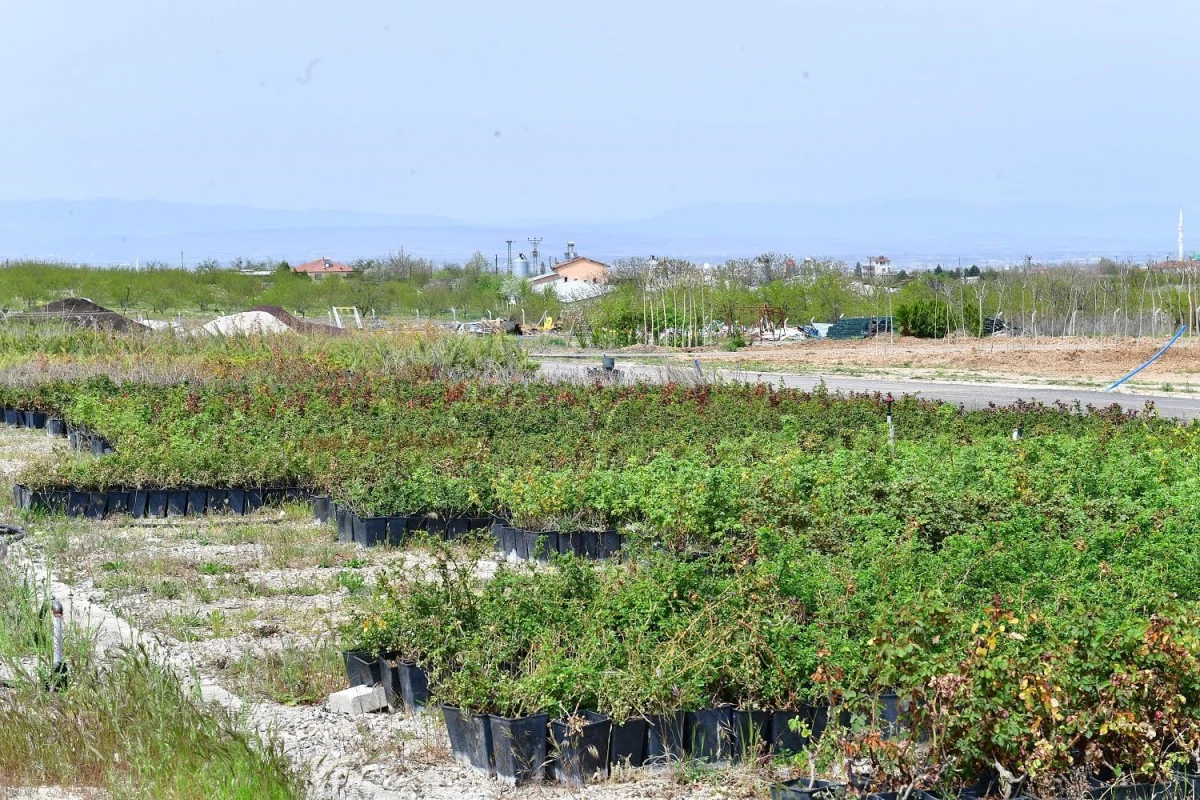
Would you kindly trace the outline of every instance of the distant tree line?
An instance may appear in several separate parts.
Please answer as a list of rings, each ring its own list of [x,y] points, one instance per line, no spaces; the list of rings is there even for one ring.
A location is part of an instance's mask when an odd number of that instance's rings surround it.
[[[292,272],[289,263],[234,259],[229,265],[207,260],[190,270],[153,262],[137,268],[77,266],[33,261],[9,261],[0,267],[0,309],[26,311],[62,297],[85,297],[115,311],[165,316],[177,314],[221,315],[257,305],[272,304],[298,314],[324,317],[332,306],[353,306],[382,315],[471,318],[521,316],[535,320],[545,313],[556,315],[560,309],[556,297],[531,290],[526,282],[514,281],[491,271],[488,259],[477,251],[465,264],[439,264],[401,252],[376,259],[354,261],[355,275],[317,280]]]
[[[553,295],[531,290],[528,282],[495,273],[489,259],[478,251],[464,263],[439,264],[401,251],[378,258],[355,261],[355,275],[318,281],[292,272],[288,263],[235,259],[229,265],[207,260],[191,270],[155,263],[138,268],[102,268],[31,261],[5,262],[0,268],[0,308],[25,311],[62,297],[85,297],[121,313],[218,315],[270,303],[302,315],[323,317],[331,306],[354,306],[383,315],[469,319],[485,317],[565,318],[582,343],[615,346],[646,342],[684,346],[701,345],[755,327],[797,327],[812,322],[833,322],[844,316],[894,317],[896,332],[923,337],[974,336],[1002,331],[1032,336],[1163,336],[1186,324],[1194,337],[1200,300],[1196,265],[1141,265],[1104,259],[1089,267],[1038,265],[1030,259],[1020,267],[1003,270],[975,266],[863,277],[863,270],[837,260],[802,258],[776,251],[708,266],[668,256],[621,258],[612,263],[611,291],[595,300],[564,306]]]

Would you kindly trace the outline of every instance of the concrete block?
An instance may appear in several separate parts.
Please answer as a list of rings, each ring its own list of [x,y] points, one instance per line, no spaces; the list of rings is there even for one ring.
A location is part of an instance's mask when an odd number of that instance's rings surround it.
[[[356,686],[331,694],[329,698],[329,711],[337,713],[342,713],[355,716],[387,709],[387,704],[385,692],[383,686]]]

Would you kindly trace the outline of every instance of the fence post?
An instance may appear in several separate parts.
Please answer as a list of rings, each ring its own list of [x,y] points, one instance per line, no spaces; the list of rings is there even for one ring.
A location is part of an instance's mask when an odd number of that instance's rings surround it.
[[[888,445],[894,447],[895,442],[895,432],[892,411],[892,406],[894,399],[890,390],[884,399],[886,405],[888,432]]]
[[[51,606],[53,621],[53,666],[55,674],[60,671],[63,660],[63,607],[61,603],[58,599],[53,599]]]

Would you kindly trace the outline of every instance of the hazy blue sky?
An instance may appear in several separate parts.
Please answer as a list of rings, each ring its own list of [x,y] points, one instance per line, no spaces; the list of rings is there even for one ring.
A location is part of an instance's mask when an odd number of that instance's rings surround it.
[[[1200,4],[1192,0],[985,0],[658,2],[430,2],[223,0],[6,0],[0,20],[0,199],[115,197],[299,208],[328,207],[449,216],[480,222],[528,220],[616,220],[704,201],[841,202],[927,198],[995,203],[1046,201],[1080,205],[1183,201],[1200,193]]]

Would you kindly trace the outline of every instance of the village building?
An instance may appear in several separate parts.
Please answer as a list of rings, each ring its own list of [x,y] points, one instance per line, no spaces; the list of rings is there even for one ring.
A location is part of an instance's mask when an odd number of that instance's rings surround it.
[[[333,261],[328,258],[322,258],[292,267],[292,273],[309,275],[313,280],[321,280],[330,276],[342,277],[355,273],[355,269],[347,265]]]
[[[573,302],[598,296],[607,290],[610,268],[604,263],[576,254],[574,248],[574,242],[569,242],[565,260],[552,266],[548,272],[529,279],[529,283],[535,290],[552,291],[564,302]]]

